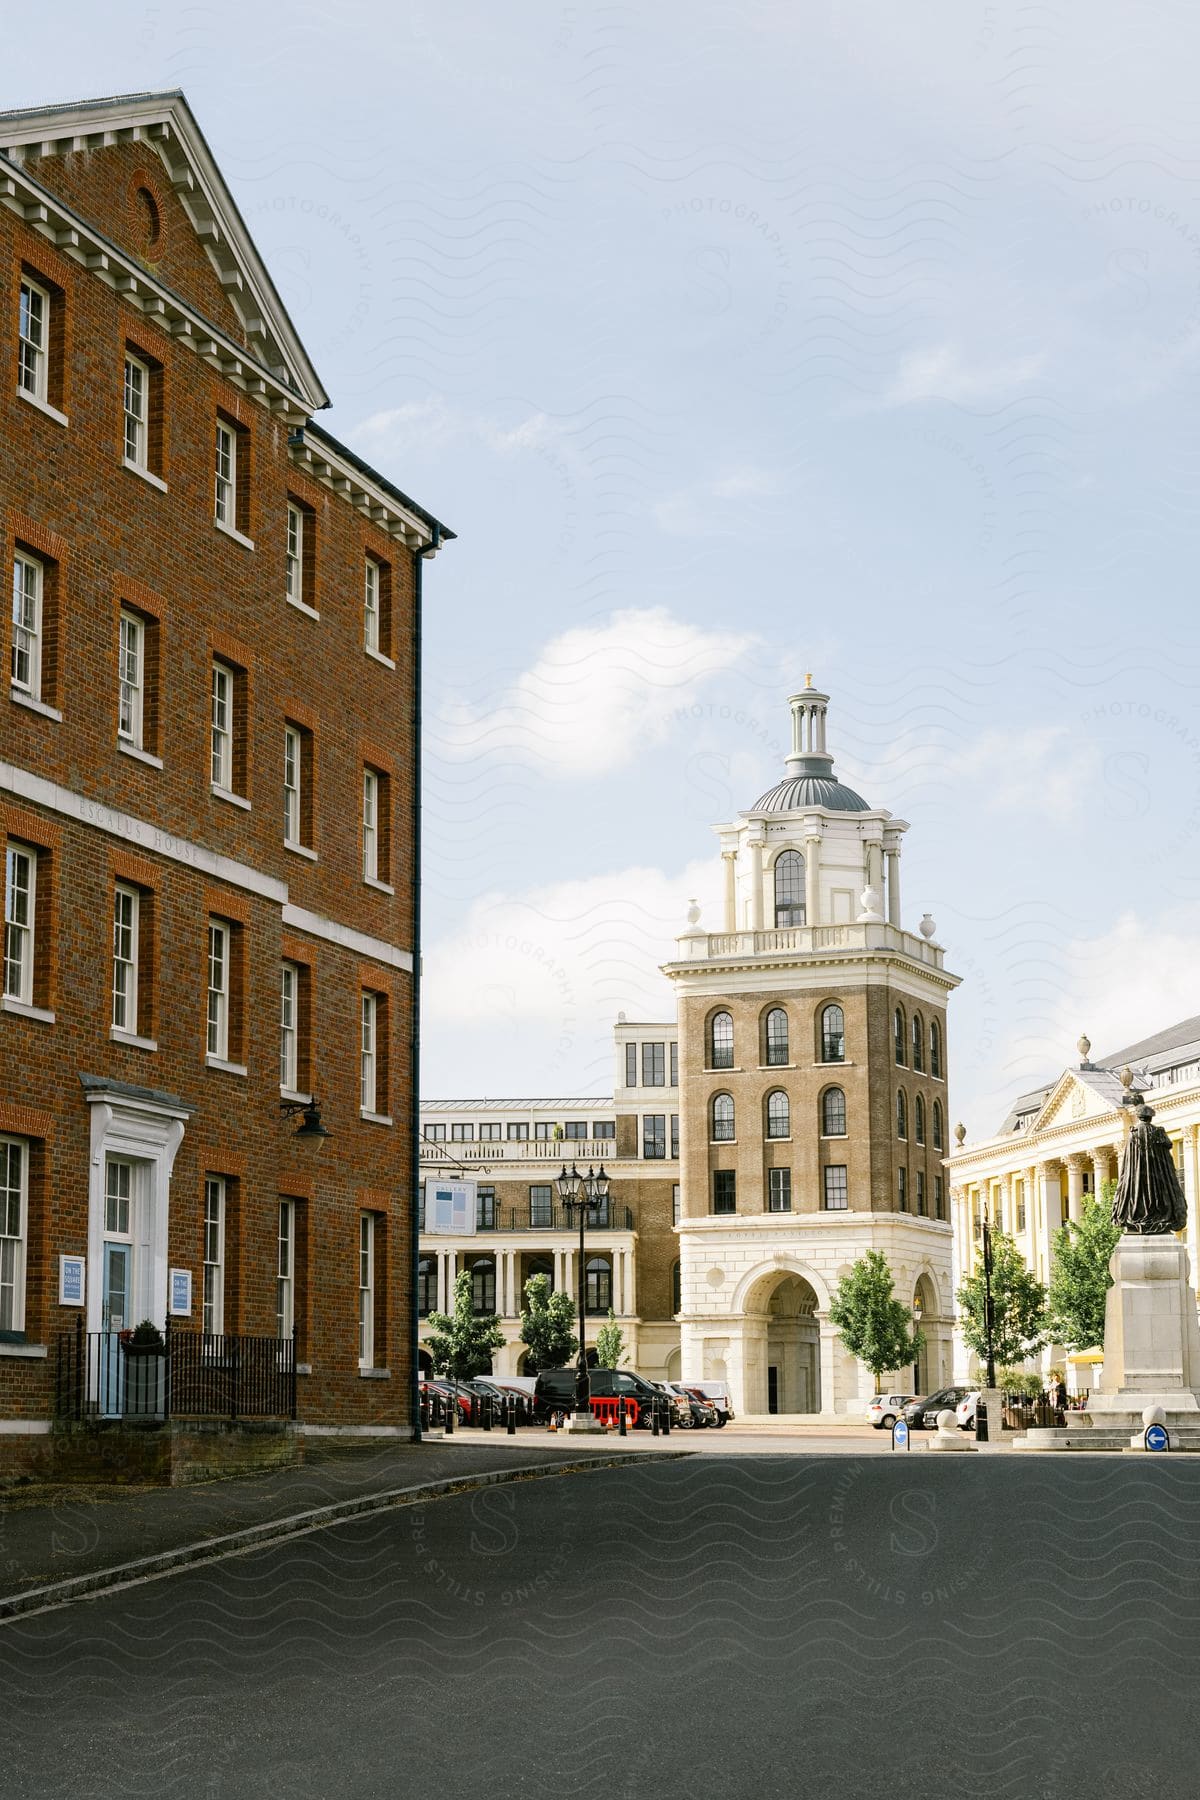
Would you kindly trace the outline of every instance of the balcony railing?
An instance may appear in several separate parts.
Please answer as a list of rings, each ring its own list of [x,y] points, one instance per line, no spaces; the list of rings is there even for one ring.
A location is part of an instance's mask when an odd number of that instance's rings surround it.
[[[288,1419],[296,1417],[296,1376],[294,1340],[169,1329],[161,1349],[133,1345],[124,1332],[84,1332],[81,1322],[76,1330],[58,1334],[56,1360],[56,1416],[74,1420],[125,1419],[162,1422],[179,1417]]]
[[[616,1143],[614,1138],[591,1139],[523,1140],[450,1142],[421,1138],[420,1162],[437,1165],[440,1161],[457,1162],[464,1165],[524,1161],[552,1164],[575,1161],[598,1162],[616,1155]]]
[[[577,1238],[579,1226],[578,1214],[554,1203],[545,1207],[527,1204],[518,1206],[494,1206],[477,1212],[476,1235],[494,1235],[502,1232],[573,1233]],[[586,1231],[589,1236],[597,1231],[632,1231],[636,1229],[633,1208],[610,1201],[607,1207],[586,1214]]]
[[[888,923],[875,922],[714,933],[686,934],[680,938],[677,964],[700,960],[742,959],[789,953],[812,955],[832,951],[869,954],[884,951],[898,953],[937,969],[945,965],[943,947]]]

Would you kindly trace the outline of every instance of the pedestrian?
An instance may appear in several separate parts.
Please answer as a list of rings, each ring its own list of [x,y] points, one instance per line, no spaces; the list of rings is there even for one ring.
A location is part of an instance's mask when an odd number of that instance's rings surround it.
[[[1055,1391],[1055,1406],[1060,1411],[1065,1411],[1068,1403],[1068,1395],[1064,1380],[1060,1374]]]

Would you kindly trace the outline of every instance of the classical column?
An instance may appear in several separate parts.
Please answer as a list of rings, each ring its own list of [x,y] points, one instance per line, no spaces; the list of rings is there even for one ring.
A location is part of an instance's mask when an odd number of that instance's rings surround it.
[[[636,1254],[632,1248],[625,1253],[625,1295],[626,1313],[630,1316],[635,1316],[637,1311],[636,1300]]]
[[[884,892],[883,857],[882,843],[878,840],[869,842],[866,847],[866,867],[867,885],[874,887],[879,894],[882,903]]]
[[[805,837],[805,893],[806,903],[805,918],[807,926],[812,927],[821,923],[820,912],[820,861],[821,839],[819,832]]]
[[[1194,1290],[1200,1282],[1200,1205],[1198,1198],[1197,1163],[1197,1148],[1200,1127],[1193,1124],[1184,1128],[1183,1139],[1184,1190],[1187,1203],[1187,1235],[1186,1239],[1191,1265],[1191,1281]]]
[[[1011,1236],[1015,1236],[1016,1226],[1016,1215],[1014,1185],[1014,1174],[1010,1171],[1001,1175],[996,1205],[995,1224],[997,1229],[1004,1231]]]
[[[730,933],[738,931],[736,876],[736,851],[723,851],[724,879],[725,930]]]
[[[820,1412],[832,1414],[836,1411],[835,1363],[841,1348],[837,1330],[827,1318],[818,1315],[820,1368]]]
[[[886,910],[888,922],[900,928],[901,920],[899,870],[899,848],[886,846],[884,851],[887,877],[887,897]]]
[[[1104,1182],[1110,1178],[1110,1158],[1111,1152],[1109,1147],[1099,1147],[1091,1153],[1091,1159],[1093,1171],[1093,1190],[1098,1201]]]
[[[763,929],[765,879],[763,865],[763,851],[764,847],[762,838],[749,837],[747,841],[747,852],[751,876],[751,907],[750,930],[759,931]]]
[[[506,1298],[505,1315],[514,1318],[519,1312],[517,1301],[517,1273],[516,1266],[517,1252],[510,1250],[502,1253],[506,1269]]]
[[[1086,1158],[1080,1153],[1072,1153],[1066,1158],[1067,1172],[1067,1215],[1071,1221],[1077,1222],[1079,1218],[1083,1192],[1083,1177]]]

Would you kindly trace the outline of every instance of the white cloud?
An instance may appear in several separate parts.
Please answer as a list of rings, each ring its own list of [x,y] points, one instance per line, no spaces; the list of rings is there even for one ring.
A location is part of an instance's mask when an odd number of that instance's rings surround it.
[[[442,449],[473,440],[501,454],[539,447],[558,435],[554,424],[544,413],[534,413],[510,427],[503,427],[487,415],[457,410],[440,397],[410,402],[368,416],[354,431],[355,442],[366,454],[395,457],[418,449]]]
[[[667,535],[688,537],[734,535],[746,529],[748,509],[745,502],[770,500],[785,491],[781,476],[771,471],[748,465],[729,469],[720,475],[666,495],[652,506],[655,523]]]
[[[612,1089],[612,1028],[621,1010],[634,1019],[666,1022],[674,1017],[674,997],[658,966],[674,955],[690,897],[700,899],[707,928],[716,928],[722,867],[717,857],[691,863],[673,874],[650,866],[628,867],[520,893],[490,893],[474,903],[461,930],[426,947],[423,984],[424,1040],[427,1091],[528,1094]]]
[[[970,363],[957,345],[949,343],[907,353],[901,360],[897,374],[877,404],[888,409],[934,401],[968,404],[1009,399],[1041,374],[1047,361],[1044,352],[997,362]]]
[[[1051,725],[1016,732],[987,732],[966,748],[948,753],[944,768],[961,793],[971,793],[981,804],[1000,809],[1031,810],[1063,822],[1080,817],[1103,772],[1101,747],[1065,726]]]
[[[437,747],[443,754],[461,759],[480,755],[539,767],[541,772],[561,779],[607,774],[631,763],[642,750],[667,738],[682,709],[691,705],[705,684],[728,670],[756,642],[749,634],[706,630],[680,621],[664,608],[618,610],[602,624],[573,627],[547,643],[535,664],[516,679],[495,703],[482,708],[459,701],[436,728]]]

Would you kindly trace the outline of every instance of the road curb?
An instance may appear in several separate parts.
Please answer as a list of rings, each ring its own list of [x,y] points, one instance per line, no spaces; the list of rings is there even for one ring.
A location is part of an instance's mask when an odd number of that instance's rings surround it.
[[[57,1608],[116,1588],[159,1578],[202,1564],[219,1561],[330,1527],[348,1519],[519,1480],[533,1480],[644,1463],[642,1452],[626,1452],[467,1474],[357,1496],[124,1563],[0,1598],[0,1625],[31,1613]],[[684,1450],[664,1453],[673,1457],[688,1455]]]

